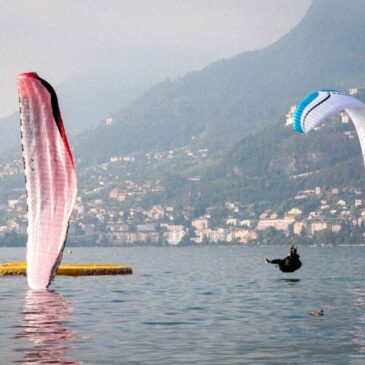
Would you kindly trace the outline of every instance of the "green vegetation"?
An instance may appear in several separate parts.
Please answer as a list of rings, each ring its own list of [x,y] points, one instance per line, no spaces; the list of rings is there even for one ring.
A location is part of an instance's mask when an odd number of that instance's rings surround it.
[[[356,188],[362,188],[365,182],[362,157],[357,137],[351,138],[344,133],[350,132],[353,137],[355,132],[352,124],[344,124],[335,122],[308,136],[294,134],[290,128],[284,127],[282,122],[276,123],[253,136],[245,138],[235,146],[223,159],[220,163],[208,168],[198,181],[189,181],[176,172],[164,176],[165,191],[154,197],[161,203],[186,206],[191,205],[198,215],[210,206],[223,206],[225,201],[238,201],[243,204],[255,204],[258,211],[266,209],[274,209],[280,213],[286,211],[293,203],[294,198],[298,191],[312,189],[317,186],[324,190],[335,188],[343,189],[347,187]],[[318,202],[306,201],[296,203],[306,213],[315,209]]]

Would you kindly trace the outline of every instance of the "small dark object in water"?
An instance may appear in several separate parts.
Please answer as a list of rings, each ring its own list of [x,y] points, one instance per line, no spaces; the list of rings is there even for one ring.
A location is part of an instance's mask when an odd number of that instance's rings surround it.
[[[324,311],[325,310],[322,309],[318,310],[311,312],[311,316],[312,315],[316,317],[319,317],[324,315]]]
[[[282,259],[278,259],[270,260],[266,258],[266,263],[271,264],[277,264],[282,272],[293,272],[299,269],[302,265],[302,264],[299,258],[300,257],[297,252],[297,248],[293,244],[290,249],[290,253],[289,254],[286,258]]]
[[[300,282],[300,279],[298,278],[293,278],[283,277],[285,278],[281,278],[278,280],[283,281],[290,283],[295,283]]]

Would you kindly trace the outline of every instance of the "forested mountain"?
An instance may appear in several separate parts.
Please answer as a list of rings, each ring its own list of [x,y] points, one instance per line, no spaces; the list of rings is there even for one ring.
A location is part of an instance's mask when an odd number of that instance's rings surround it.
[[[244,204],[257,204],[261,209],[270,208],[275,208],[279,211],[287,209],[293,203],[298,191],[313,189],[317,186],[326,191],[336,188],[341,190],[352,189],[362,189],[365,185],[364,164],[358,139],[352,123],[341,124],[338,119],[321,128],[319,131],[304,135],[295,134],[290,127],[285,127],[283,121],[272,124],[264,130],[239,142],[226,155],[220,163],[202,174],[199,182],[193,182],[183,179],[177,173],[166,180],[166,191],[161,199],[168,203],[180,204],[185,205],[188,201],[198,212],[203,212],[208,206],[223,206],[225,201],[238,201]]]
[[[111,125],[102,125],[79,136],[76,154],[84,159],[101,161],[113,155],[139,151],[164,150],[191,144],[208,147],[212,150],[227,150],[238,140],[263,128],[288,110],[289,106],[313,89],[322,88],[343,88],[362,85],[365,72],[364,56],[365,52],[364,33],[365,2],[361,0],[346,2],[339,0],[315,0],[302,22],[288,34],[269,47],[255,51],[243,53],[231,59],[219,61],[200,71],[196,72],[176,81],[166,81],[156,86],[115,115]]]

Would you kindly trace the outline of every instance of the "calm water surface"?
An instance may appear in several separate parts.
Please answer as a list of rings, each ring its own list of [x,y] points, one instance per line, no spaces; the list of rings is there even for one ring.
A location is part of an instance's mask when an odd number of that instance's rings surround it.
[[[120,263],[132,266],[135,275],[108,277],[57,277],[51,287],[51,292],[42,293],[29,291],[24,277],[0,277],[0,304],[1,308],[0,353],[1,364],[277,364],[365,364],[365,247],[300,248],[304,266],[297,273],[283,274],[272,265],[263,264],[265,256],[272,258],[285,257],[288,247],[203,247],[195,248],[74,248],[72,254],[65,253],[63,263],[81,262]],[[2,262],[23,260],[24,249],[1,248]],[[320,308],[324,308],[325,316],[316,318],[309,313]]]

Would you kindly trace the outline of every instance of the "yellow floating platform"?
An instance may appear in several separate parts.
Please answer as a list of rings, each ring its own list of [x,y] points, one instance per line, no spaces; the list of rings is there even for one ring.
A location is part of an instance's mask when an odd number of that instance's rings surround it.
[[[133,273],[132,268],[123,265],[105,264],[61,264],[58,268],[56,275],[75,276],[86,276],[109,275],[127,275]],[[8,276],[21,275],[26,276],[26,262],[14,262],[10,263],[0,264],[0,276]]]

